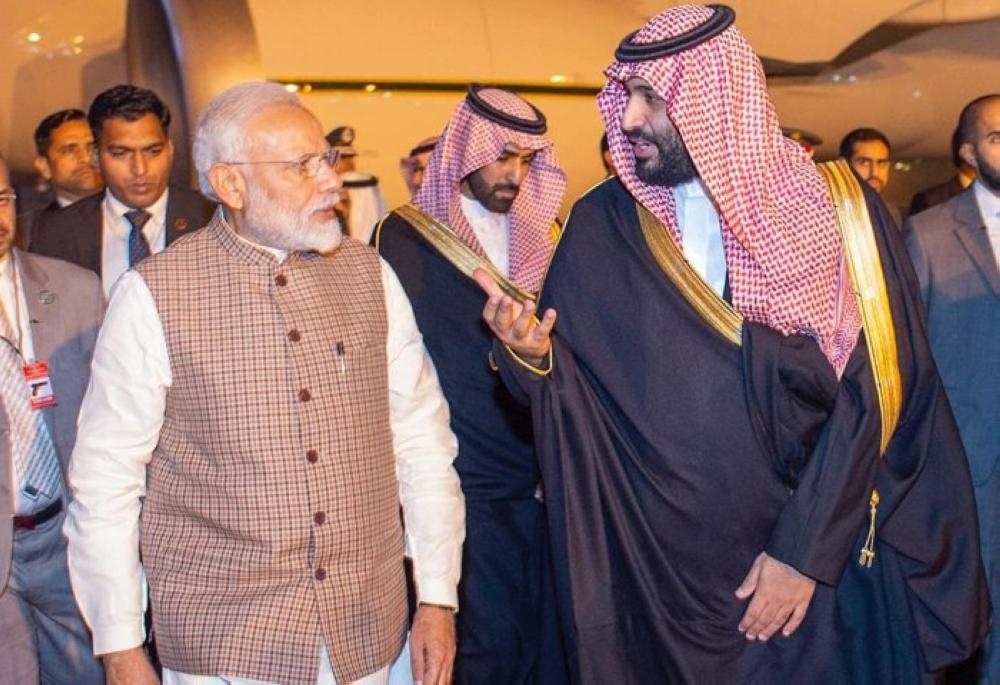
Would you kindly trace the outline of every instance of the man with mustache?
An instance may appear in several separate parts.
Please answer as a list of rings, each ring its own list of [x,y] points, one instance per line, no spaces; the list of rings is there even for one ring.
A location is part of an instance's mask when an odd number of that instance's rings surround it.
[[[107,294],[121,274],[149,255],[161,251],[184,233],[205,226],[215,206],[193,190],[168,186],[173,157],[173,144],[168,135],[171,116],[169,109],[153,91],[130,85],[118,85],[99,94],[92,103],[87,116],[97,149],[96,160],[107,187],[105,193],[92,195],[59,211],[39,216],[30,238],[30,251],[72,262],[98,273]]]
[[[884,199],[884,193],[889,181],[891,165],[891,145],[887,136],[879,130],[871,128],[857,128],[845,135],[840,144],[839,153],[841,158],[845,159],[855,172]],[[888,209],[897,226],[901,226],[902,218],[899,209],[885,200]]]
[[[33,163],[39,176],[51,186],[52,198],[48,205],[19,215],[17,241],[18,247],[27,247],[35,224],[40,215],[54,212],[102,189],[103,182],[95,165],[94,150],[94,140],[84,112],[78,109],[64,109],[46,116],[37,126],[34,135],[37,154]]]
[[[466,501],[466,536],[457,630],[456,683],[560,683],[565,677],[556,623],[544,507],[529,411],[508,393],[487,359],[493,337],[481,320],[482,296],[471,275],[474,268],[488,269],[505,287],[527,299],[537,293],[552,247],[553,227],[566,185],[565,175],[558,165],[543,114],[516,94],[501,89],[473,86],[452,116],[430,158],[422,186],[411,203],[395,209],[377,227],[373,241],[382,256],[394,267],[413,304],[415,314],[452,410],[452,426],[460,442],[456,464]]]
[[[492,350],[506,383],[530,398],[552,529],[558,588],[573,678],[585,683],[919,683],[973,651],[986,632],[989,610],[978,546],[970,478],[953,418],[931,358],[909,260],[884,206],[842,161],[818,169],[798,144],[782,136],[757,56],[735,26],[731,8],[716,5],[672,7],[621,41],[598,100],[618,176],[597,186],[576,203],[550,266],[538,306],[505,293],[482,271],[475,275],[490,295],[483,315],[499,339]]]
[[[444,398],[406,297],[394,274],[371,249],[343,236],[334,211],[341,182],[333,170],[336,160],[314,115],[279,84],[246,83],[219,94],[202,111],[193,147],[201,188],[222,205],[209,224],[124,275],[114,292],[95,353],[91,385],[83,404],[69,481],[76,497],[66,522],[72,584],[112,684],[157,682],[142,649],[142,579],[148,580],[157,648],[166,683],[185,685],[248,683],[385,685],[406,638],[407,610],[402,513],[419,596],[410,639],[413,678],[429,685],[449,684],[465,510],[453,462],[456,449]]]

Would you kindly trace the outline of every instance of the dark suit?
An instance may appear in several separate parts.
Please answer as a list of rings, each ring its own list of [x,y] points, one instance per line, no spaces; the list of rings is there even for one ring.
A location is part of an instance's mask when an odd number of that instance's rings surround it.
[[[103,215],[102,204],[105,193],[99,193],[83,199],[56,212],[40,216],[31,237],[30,252],[62,259],[81,266],[102,276]],[[170,245],[176,239],[207,224],[216,206],[198,193],[184,188],[170,187],[166,217],[166,245]]]
[[[52,199],[48,204],[32,208],[24,212],[18,214],[16,224],[15,245],[23,250],[27,250],[35,226],[42,215],[55,213],[61,208],[56,200]]]
[[[904,238],[920,282],[932,350],[958,423],[974,481],[980,522],[982,551],[994,604],[994,623],[990,639],[989,682],[1000,683],[1000,628],[996,608],[1000,590],[1000,471],[1000,347],[1000,274],[974,192],[971,187],[960,195],[909,218],[904,226]]]
[[[915,194],[911,200],[908,214],[913,215],[921,212],[935,205],[943,203],[960,194],[965,190],[957,173],[945,182],[928,188]]]
[[[42,682],[103,683],[103,674],[91,651],[89,635],[79,615],[69,583],[66,565],[66,543],[61,533],[62,513],[33,530],[15,529],[11,518],[15,512],[11,481],[12,461],[8,415],[0,394],[0,510],[5,522],[0,528],[0,636],[0,684],[37,682],[40,661]],[[52,259],[14,251],[26,304],[35,357],[47,361],[57,404],[42,411],[65,475],[76,437],[76,416],[89,379],[90,363],[105,304],[100,281],[84,269]]]

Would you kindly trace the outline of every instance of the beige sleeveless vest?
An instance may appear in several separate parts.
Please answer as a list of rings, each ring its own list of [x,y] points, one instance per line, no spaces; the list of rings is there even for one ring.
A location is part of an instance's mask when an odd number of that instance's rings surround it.
[[[388,404],[386,311],[378,258],[371,249],[346,239],[332,257],[293,253],[284,263],[238,239],[217,214],[206,229],[191,235],[137,268],[153,295],[165,335],[173,379],[167,395],[164,422],[147,473],[147,491],[142,513],[142,555],[151,591],[155,637],[163,665],[183,673],[238,676],[281,683],[309,685],[316,683],[321,645],[326,642],[337,682],[353,681],[388,664],[403,643],[406,615],[402,536]]]

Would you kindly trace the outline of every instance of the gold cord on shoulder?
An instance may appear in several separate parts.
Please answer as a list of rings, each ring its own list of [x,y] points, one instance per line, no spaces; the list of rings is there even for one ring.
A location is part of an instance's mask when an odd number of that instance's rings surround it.
[[[521,302],[534,301],[535,296],[516,285],[503,274],[487,259],[477,254],[466,244],[446,225],[411,204],[405,204],[393,210],[423,236],[442,256],[460,271],[471,279],[475,270],[480,269],[485,271],[494,279],[505,294]]]
[[[898,424],[902,409],[902,385],[898,362],[895,332],[880,258],[862,189],[845,160],[837,160],[817,165],[833,200],[851,278],[862,318],[871,366],[876,386],[881,417],[880,456],[884,454]],[[859,556],[859,565],[871,568],[875,555],[875,528],[879,493],[873,489],[869,503],[869,531]]]
[[[698,314],[714,329],[727,340],[737,346],[741,345],[743,317],[728,303],[718,295],[687,261],[661,221],[640,203],[636,202],[636,208],[645,240],[660,268]]]

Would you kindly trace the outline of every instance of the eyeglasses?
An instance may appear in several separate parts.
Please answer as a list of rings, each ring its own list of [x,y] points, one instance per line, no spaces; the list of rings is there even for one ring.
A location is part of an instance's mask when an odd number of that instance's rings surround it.
[[[328,168],[333,169],[339,160],[340,152],[331,148],[325,152],[306,155],[297,160],[250,161],[236,161],[224,162],[229,165],[280,164],[288,165],[294,168],[303,179],[311,179],[318,175],[324,163]]]
[[[6,189],[4,190],[0,190],[0,209],[5,209],[9,207],[12,207],[16,198],[16,193],[12,190]]]

